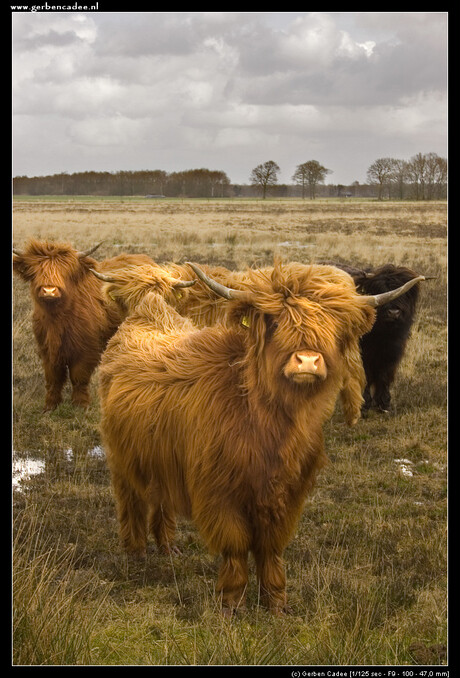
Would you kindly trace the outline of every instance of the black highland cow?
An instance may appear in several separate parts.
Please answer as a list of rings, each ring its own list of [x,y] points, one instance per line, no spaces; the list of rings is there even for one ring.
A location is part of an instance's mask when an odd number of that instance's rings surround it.
[[[364,411],[374,407],[384,412],[389,411],[391,399],[390,389],[403,356],[414,318],[419,294],[419,285],[417,284],[406,293],[393,301],[377,309],[376,320],[370,332],[362,336],[360,340],[361,353],[367,381],[364,393]],[[417,273],[408,268],[386,264],[375,269],[366,271],[342,264],[335,264],[352,276],[359,292],[366,295],[377,294],[393,289],[416,277]]]

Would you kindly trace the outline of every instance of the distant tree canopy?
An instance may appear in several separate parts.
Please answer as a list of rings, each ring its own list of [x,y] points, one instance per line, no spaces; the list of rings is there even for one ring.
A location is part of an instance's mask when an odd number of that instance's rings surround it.
[[[205,169],[193,169],[179,172],[168,173],[162,170],[123,171],[115,172],[82,172],[71,174],[65,173],[40,177],[15,177],[13,185],[15,194],[44,195],[149,195],[173,197],[226,197],[229,192],[230,181],[225,172]]]
[[[408,161],[388,157],[378,159],[367,169],[367,179],[370,184],[376,187],[378,200],[382,200],[386,197],[407,198],[419,200],[425,200],[438,199],[446,197],[447,183],[447,160],[434,153],[423,154],[419,152]]]
[[[333,184],[323,185],[326,177],[331,171],[313,159],[297,166],[292,178],[293,184],[278,184],[279,165],[271,160],[259,165],[252,170],[249,184],[232,184],[225,172],[203,168],[169,173],[160,169],[154,170],[104,172],[89,171],[70,174],[65,172],[46,176],[17,176],[13,178],[13,194],[18,195],[82,195],[105,196],[185,197],[194,198],[251,197],[259,195],[265,198],[269,192],[272,197],[305,197],[308,186],[310,198],[323,197],[350,197],[428,200],[447,198],[447,160],[434,153],[418,153],[408,161],[394,158],[379,158],[371,164],[367,171],[367,185],[354,181],[349,185]]]
[[[306,187],[309,187],[310,198],[313,199],[316,197],[316,188],[318,183],[323,183],[327,174],[331,173],[333,171],[324,167],[317,160],[311,160],[297,166],[296,170],[292,177],[293,181],[302,188],[302,198],[306,197],[305,196]]]
[[[258,187],[262,194],[263,199],[265,200],[268,188],[276,184],[278,180],[277,174],[280,170],[280,167],[275,162],[270,160],[262,164],[260,164],[252,170],[250,178],[251,184]]]

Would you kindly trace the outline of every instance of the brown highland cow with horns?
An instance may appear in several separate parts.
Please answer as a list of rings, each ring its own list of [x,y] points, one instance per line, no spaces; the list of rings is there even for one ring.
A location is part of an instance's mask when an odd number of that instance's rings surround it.
[[[147,255],[122,254],[100,263],[90,256],[100,244],[87,251],[77,251],[70,244],[42,241],[31,239],[24,250],[13,248],[13,272],[29,283],[33,304],[33,331],[45,372],[46,390],[45,410],[52,410],[61,402],[63,388],[68,375],[72,385],[72,401],[74,405],[87,406],[89,402],[89,381],[107,342],[123,319],[119,307],[101,294],[102,283],[91,273],[90,269],[113,270],[135,264],[154,263]]]
[[[199,327],[211,326],[217,323],[228,323],[228,302],[205,284],[199,283],[191,287],[196,277],[189,265],[169,263],[161,266],[155,263],[151,265],[131,266],[113,272],[109,271],[104,273],[93,271],[97,277],[105,282],[104,291],[108,299],[116,303],[125,317],[130,314],[149,291],[156,291],[182,315],[188,317]],[[340,397],[346,422],[352,427],[359,419],[363,402],[362,393],[362,370],[360,357],[351,351],[346,356],[350,368],[345,375]],[[203,272],[220,284],[241,290],[245,289],[250,277],[250,271],[232,271],[220,266],[201,265]],[[171,276],[182,279],[184,287],[190,285],[189,289],[170,287]],[[293,275],[299,274],[306,266],[302,264],[289,263]],[[335,274],[343,278],[347,285],[351,284],[349,276],[337,270]],[[271,276],[274,267],[267,267],[262,270],[264,276]],[[243,316],[241,320],[243,326],[246,320]]]
[[[173,309],[158,293],[148,291],[109,342],[100,364],[101,427],[117,505],[121,539],[128,552],[144,555],[149,530],[161,549],[173,549],[176,515],[192,519],[209,549],[222,557],[217,586],[225,613],[230,613],[244,603],[248,577],[248,553],[254,556],[262,599],[275,614],[286,610],[286,581],[282,555],[299,520],[306,494],[313,484],[317,473],[325,462],[322,426],[331,414],[346,375],[354,363],[364,388],[364,374],[359,357],[359,337],[371,328],[375,315],[374,307],[407,290],[409,285],[384,296],[360,296],[351,278],[335,267],[315,266],[275,265],[270,273],[250,270],[244,289],[231,289],[210,279],[194,264],[192,269],[216,294],[225,297],[229,322],[199,329]]]

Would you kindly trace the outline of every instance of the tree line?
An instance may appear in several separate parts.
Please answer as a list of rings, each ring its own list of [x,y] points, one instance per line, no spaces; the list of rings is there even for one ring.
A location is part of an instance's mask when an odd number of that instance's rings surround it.
[[[90,171],[69,174],[65,173],[36,177],[18,176],[13,179],[13,193],[17,195],[67,195],[124,196],[176,197],[180,196],[193,197],[227,197],[229,193],[230,181],[225,172],[205,169],[195,169],[178,172],[168,173],[162,170],[102,172]]]
[[[369,168],[367,172],[367,180],[376,187],[378,200],[385,197],[403,199],[407,197],[418,200],[442,199],[446,197],[447,189],[447,160],[434,153],[423,154],[419,152],[408,161],[387,157],[376,160]]]
[[[444,199],[447,194],[447,160],[434,153],[423,154],[419,152],[408,161],[392,158],[379,158],[367,170],[368,185],[374,192],[374,196],[381,200],[385,198],[392,199],[410,199],[421,200]],[[301,189],[301,196],[305,199],[307,190],[310,198],[314,199],[317,195],[320,185],[324,183],[326,176],[332,172],[314,159],[297,166],[292,178],[295,185]],[[272,187],[277,185],[280,168],[275,161],[267,161],[253,169],[251,176],[251,184],[258,187],[263,199]],[[354,196],[361,193],[361,197],[365,197],[358,182],[354,182],[350,187],[337,186],[339,195]]]
[[[365,197],[382,199],[405,199],[426,200],[447,198],[447,160],[434,153],[423,154],[419,153],[408,161],[391,158],[381,158],[372,163],[367,172],[367,184],[360,184],[356,181],[347,186],[340,184],[325,184],[325,179],[332,171],[313,159],[297,165],[290,184],[280,184],[278,178],[280,167],[275,161],[271,160],[257,166],[252,170],[248,184],[232,184],[226,173],[202,168],[169,173],[161,170],[102,172],[91,171],[72,173],[63,173],[37,177],[17,176],[13,178],[13,195],[72,195],[170,197],[209,198],[232,197],[298,197],[314,199],[318,197]]]

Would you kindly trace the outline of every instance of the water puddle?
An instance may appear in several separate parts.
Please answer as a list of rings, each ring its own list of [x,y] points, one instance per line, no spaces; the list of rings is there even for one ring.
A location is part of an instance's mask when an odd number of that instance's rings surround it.
[[[13,459],[12,470],[12,483],[13,489],[21,489],[20,484],[23,479],[27,479],[44,471],[45,469],[45,461],[41,459],[25,458],[18,459]]]
[[[21,492],[21,484],[23,480],[27,480],[33,476],[45,472],[45,460],[41,458],[29,457],[17,457],[13,451],[12,468],[12,488]],[[104,458],[104,452],[102,447],[98,445],[88,451],[88,455],[97,458]],[[64,451],[64,456],[68,461],[72,461],[74,457],[73,450],[69,448]]]
[[[424,466],[428,466],[433,467],[434,471],[441,472],[445,470],[445,466],[439,463],[435,462],[431,462],[428,460],[423,460],[417,463],[417,468],[414,462],[408,459],[402,458],[392,460],[398,465],[398,469],[401,475],[408,477],[411,477],[418,474],[422,470]]]
[[[280,247],[295,247],[301,249],[315,247],[316,245],[312,243],[308,244],[303,244],[299,242],[301,241],[284,241],[276,244]]]
[[[414,474],[414,464],[411,460],[405,459],[394,459],[393,461],[398,464],[399,470],[401,474],[408,477],[412,477]]]

